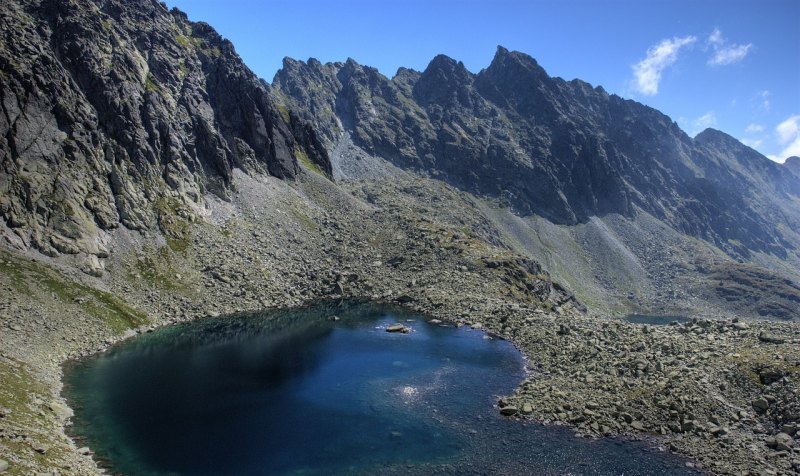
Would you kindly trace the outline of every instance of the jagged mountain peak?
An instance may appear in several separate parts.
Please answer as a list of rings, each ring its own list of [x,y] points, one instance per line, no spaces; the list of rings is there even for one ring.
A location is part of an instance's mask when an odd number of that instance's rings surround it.
[[[783,166],[789,170],[793,173],[800,179],[800,157],[796,156],[792,156],[787,158],[783,164]]]
[[[694,140],[701,143],[724,143],[731,144],[735,142],[741,144],[738,140],[726,133],[717,129],[711,128],[706,128],[695,136]]]
[[[429,63],[423,73],[426,74],[432,74],[439,71],[456,72],[459,74],[469,74],[469,73],[463,63],[452,58],[444,54],[438,54]]]
[[[503,76],[509,74],[520,74],[524,76],[530,76],[542,79],[543,78],[550,79],[547,73],[531,55],[518,51],[511,51],[502,46],[498,46],[496,52],[490,64],[486,69],[482,70],[479,74],[485,74],[493,77],[498,75]]]
[[[328,90],[324,104],[310,101],[307,94],[292,95],[298,110],[331,111],[345,132],[349,132],[357,145],[402,167],[433,174],[465,190],[497,198],[522,215],[536,214],[565,225],[586,221],[593,216],[615,213],[630,217],[642,210],[684,233],[708,240],[736,256],[755,250],[780,254],[787,244],[786,230],[795,228],[800,216],[777,197],[800,195],[800,191],[769,160],[720,131],[708,130],[691,139],[666,115],[634,101],[621,98],[577,79],[569,82],[551,77],[531,56],[499,46],[490,66],[473,75],[457,60],[441,55],[434,58],[422,73],[401,69],[392,81],[378,75],[346,78],[351,86]],[[317,124],[333,144],[341,130],[327,127],[336,121],[307,114],[307,119]],[[290,72],[283,72],[274,86],[282,91],[295,80]]]

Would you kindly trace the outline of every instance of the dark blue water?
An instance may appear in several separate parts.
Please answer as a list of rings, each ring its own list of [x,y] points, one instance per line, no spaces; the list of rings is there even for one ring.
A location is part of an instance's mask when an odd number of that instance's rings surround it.
[[[65,393],[76,411],[72,432],[90,446],[113,472],[134,475],[396,474],[688,474],[683,462],[634,442],[580,439],[565,429],[524,423],[499,416],[495,405],[498,395],[509,394],[524,376],[523,357],[506,341],[489,339],[480,331],[431,325],[418,316],[371,304],[321,305],[305,309],[207,320],[165,329],[139,336],[98,356],[67,366]],[[413,327],[411,334],[387,333],[383,327],[399,321]]]
[[[624,317],[625,320],[631,323],[637,324],[660,325],[669,325],[674,322],[683,323],[691,321],[691,318],[684,316],[658,315],[632,314]]]

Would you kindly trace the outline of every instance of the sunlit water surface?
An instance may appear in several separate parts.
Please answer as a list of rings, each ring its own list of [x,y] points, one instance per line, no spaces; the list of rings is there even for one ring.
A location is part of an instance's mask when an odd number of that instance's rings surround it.
[[[204,320],[167,328],[136,337],[100,355],[67,365],[65,394],[76,411],[72,433],[90,446],[111,471],[131,475],[389,474],[689,474],[684,461],[633,442],[582,439],[563,428],[526,423],[498,416],[497,396],[509,394],[524,377],[523,356],[508,342],[487,338],[483,332],[430,324],[419,316],[376,304],[321,304],[308,308]],[[400,321],[414,329],[410,334],[387,333],[385,326]]]

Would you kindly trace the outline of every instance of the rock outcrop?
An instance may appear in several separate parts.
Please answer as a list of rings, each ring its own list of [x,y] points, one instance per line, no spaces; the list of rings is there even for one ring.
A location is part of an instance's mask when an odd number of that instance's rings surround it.
[[[631,216],[641,209],[679,231],[708,241],[736,257],[746,257],[756,250],[784,257],[788,249],[797,249],[800,238],[793,230],[800,229],[800,213],[794,205],[800,197],[800,183],[783,173],[780,166],[719,131],[707,130],[692,140],[668,116],[634,101],[626,100],[579,80],[566,81],[552,77],[530,56],[499,47],[489,67],[474,75],[459,62],[442,55],[433,59],[423,73],[401,68],[392,79],[350,59],[343,63],[302,62],[286,58],[272,85],[276,91],[316,126],[329,145],[337,142],[341,133],[348,133],[358,146],[403,168],[438,177],[465,190],[498,199],[522,215],[536,214],[559,224],[583,223],[592,217],[613,213]]]
[[[800,157],[796,156],[791,157],[787,158],[783,165],[787,169],[794,174],[800,179]]]
[[[0,104],[0,212],[3,238],[19,248],[33,247],[48,255],[85,253],[102,259],[107,253],[103,233],[122,225],[133,230],[150,230],[178,220],[189,220],[203,205],[207,191],[225,197],[231,186],[232,168],[291,180],[299,171],[298,160],[305,161],[330,174],[331,169],[326,152],[312,129],[271,98],[268,85],[256,77],[244,64],[231,45],[206,24],[189,22],[185,14],[154,1],[15,0],[4,3],[0,18]]]

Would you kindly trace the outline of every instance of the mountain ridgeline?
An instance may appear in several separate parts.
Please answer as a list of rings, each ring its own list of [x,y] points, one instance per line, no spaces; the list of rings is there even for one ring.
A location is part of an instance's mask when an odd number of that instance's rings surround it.
[[[800,244],[796,230],[800,230],[800,181],[788,168],[771,161],[722,132],[707,129],[692,140],[669,117],[639,103],[613,95],[579,80],[566,81],[549,76],[530,56],[499,47],[489,67],[474,75],[459,62],[442,55],[433,59],[423,73],[403,68],[391,79],[353,61],[324,64],[311,58],[307,63],[286,58],[272,86],[331,145],[345,132],[360,147],[399,166],[439,178],[467,191],[501,200],[522,216],[536,214],[558,224],[580,224],[592,217],[613,213],[630,216],[642,210],[683,233],[711,242],[733,256],[748,257],[753,250],[783,258]]]
[[[220,37],[208,24],[188,22],[186,15],[155,1],[19,0],[5,2],[0,14],[0,88],[0,211],[6,240],[19,247],[33,247],[48,255],[87,253],[103,258],[108,252],[101,233],[122,226],[136,230],[163,229],[165,233],[176,230],[171,216],[191,217],[208,190],[224,197],[231,186],[232,168],[290,179],[299,172],[298,159],[330,173],[328,156],[312,129],[270,98],[268,85],[256,77],[243,63],[230,42]]]
[[[215,195],[236,207],[237,171],[313,200],[330,193],[305,194],[304,184],[316,183],[373,207],[375,194],[383,203],[420,202],[404,209],[413,215],[454,189],[465,198],[438,211],[460,226],[473,222],[472,231],[484,241],[520,253],[565,284],[581,300],[623,309],[650,309],[668,302],[695,309],[714,299],[714,307],[736,313],[748,306],[759,316],[799,317],[800,235],[800,157],[779,165],[724,133],[709,129],[692,138],[661,112],[580,81],[550,77],[530,56],[499,47],[490,65],[476,74],[445,55],[436,56],[422,73],[401,67],[392,79],[350,59],[340,64],[286,59],[270,85],[247,68],[230,43],[203,22],[190,22],[184,13],[153,0],[11,0],[0,11],[0,184],[0,241],[5,246],[63,258],[94,277],[102,277],[111,252],[120,243],[153,238],[177,252],[191,245],[193,224],[211,216]],[[364,158],[377,173],[360,176],[342,161]],[[283,231],[274,222],[252,222],[280,238]],[[373,179],[366,192],[351,183],[363,178]],[[408,187],[385,179],[399,170]],[[257,197],[272,206],[274,197]]]

